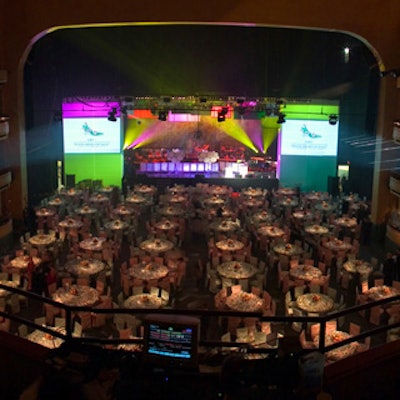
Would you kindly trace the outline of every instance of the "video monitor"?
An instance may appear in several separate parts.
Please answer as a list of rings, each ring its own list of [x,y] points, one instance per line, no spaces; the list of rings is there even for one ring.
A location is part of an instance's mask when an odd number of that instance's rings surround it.
[[[198,318],[184,316],[155,314],[147,316],[144,321],[144,360],[149,363],[156,366],[165,367],[196,368],[198,364],[198,346],[200,322]]]

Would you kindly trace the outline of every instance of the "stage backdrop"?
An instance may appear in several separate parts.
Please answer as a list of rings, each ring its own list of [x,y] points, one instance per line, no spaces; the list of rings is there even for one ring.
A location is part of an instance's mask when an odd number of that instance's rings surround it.
[[[280,181],[280,186],[286,186],[290,187],[299,186],[302,191],[314,190],[319,191],[327,191],[328,181],[328,176],[336,176],[339,121],[335,124],[328,123],[330,115],[339,115],[339,107],[335,105],[288,104],[283,111],[286,115],[286,122],[282,124],[280,133],[278,137],[278,177]]]

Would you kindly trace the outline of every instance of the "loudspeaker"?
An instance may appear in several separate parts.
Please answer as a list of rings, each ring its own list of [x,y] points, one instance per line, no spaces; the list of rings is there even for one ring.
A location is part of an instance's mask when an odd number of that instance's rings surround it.
[[[66,175],[66,186],[67,188],[71,188],[75,186],[75,175]]]
[[[339,177],[335,176],[328,176],[328,185],[327,183],[328,189],[328,193],[333,196],[335,196],[339,195]]]

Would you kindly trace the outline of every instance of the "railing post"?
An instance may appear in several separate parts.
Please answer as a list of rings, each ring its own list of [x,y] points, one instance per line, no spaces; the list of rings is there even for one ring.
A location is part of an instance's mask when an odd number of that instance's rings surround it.
[[[67,341],[70,341],[72,338],[73,327],[72,326],[72,315],[71,311],[69,307],[67,307],[65,308],[66,316],[66,335]]]
[[[320,323],[319,340],[319,350],[323,355],[325,351],[325,341],[326,325],[326,321],[324,318],[323,322]]]

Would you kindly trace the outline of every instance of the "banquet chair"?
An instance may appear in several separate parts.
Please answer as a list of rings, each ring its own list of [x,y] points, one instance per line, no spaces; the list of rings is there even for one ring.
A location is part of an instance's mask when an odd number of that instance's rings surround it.
[[[320,324],[318,323],[314,323],[310,325],[310,335],[313,341],[320,333]]]
[[[370,349],[371,339],[371,337],[369,336],[365,338],[363,342],[359,342],[357,349],[357,352],[361,352],[366,351]]]
[[[78,277],[76,281],[77,285],[82,286],[89,286],[90,281],[88,277],[84,277],[80,276],[82,277]]]
[[[33,320],[36,325],[40,325],[41,326],[46,325],[46,317],[44,316],[40,317],[38,317]]]
[[[132,337],[132,332],[131,328],[127,328],[123,329],[119,329],[119,338],[122,339],[128,339]]]
[[[105,282],[103,280],[99,279],[97,279],[96,282],[96,289],[99,295],[102,295],[104,293],[105,287]]]
[[[357,324],[353,322],[350,322],[349,325],[349,332],[351,336],[356,336],[360,334],[361,333],[361,329],[360,325]]]
[[[314,279],[310,281],[309,288],[310,293],[321,293],[321,284],[320,280],[314,280]]]
[[[0,322],[0,331],[9,332],[10,330],[10,326],[11,322],[10,319],[6,318],[3,318]]]
[[[296,285],[293,290],[294,298],[295,301],[300,295],[304,294],[305,288],[306,290],[306,285],[302,284],[304,285]]]
[[[300,344],[303,349],[315,349],[316,347],[313,342],[306,339],[306,333],[304,329],[300,332],[299,336],[299,340]]]
[[[12,294],[11,294],[9,298],[6,302],[10,308],[12,314],[16,314],[20,313],[21,309],[19,301],[19,297],[18,294],[14,293]]]
[[[221,277],[221,283],[223,288],[225,288],[234,286],[234,282],[235,283],[233,279],[224,277]]]
[[[235,285],[231,285],[230,287],[231,289],[231,293],[234,294],[240,293],[243,289],[243,287],[239,284]]]
[[[330,333],[330,332],[338,330],[337,329],[337,321],[335,320],[330,320],[326,322],[326,333]]]
[[[230,334],[231,332],[231,335],[236,335],[236,331],[239,326],[241,322],[241,318],[240,317],[236,317],[230,316],[227,319],[227,329]]]
[[[251,293],[256,295],[257,296],[261,297],[259,296],[261,296],[262,288],[261,288],[257,286],[252,286],[251,289]]]
[[[248,292],[249,290],[249,280],[248,278],[244,278],[242,279],[238,279],[238,283],[241,287],[242,291]]]
[[[79,319],[80,317],[80,323],[82,327],[82,330],[86,330],[91,328],[92,326],[92,313],[90,312],[79,312],[78,314],[77,312]]]
[[[293,307],[294,303],[292,299],[291,293],[289,290],[285,295],[285,314],[288,315],[293,315]]]
[[[27,325],[23,324],[20,324],[18,327],[18,336],[22,338],[26,338],[28,335],[28,329]]]
[[[381,321],[381,317],[384,311],[383,310],[381,306],[375,306],[370,309],[370,313],[369,322],[372,324],[376,325],[380,325]]]
[[[376,279],[374,281],[374,286],[383,286],[384,284],[384,279],[380,278]]]
[[[333,288],[328,286],[326,292],[327,295],[335,302],[336,302],[337,294],[337,289]]]
[[[249,340],[249,335],[248,328],[246,327],[240,327],[236,329],[236,342],[241,343],[247,343]]]
[[[54,326],[57,327],[64,327],[65,329],[66,325],[66,318],[62,317],[55,317],[54,322]]]
[[[400,281],[394,280],[393,279],[392,284],[393,288],[400,291]]]

